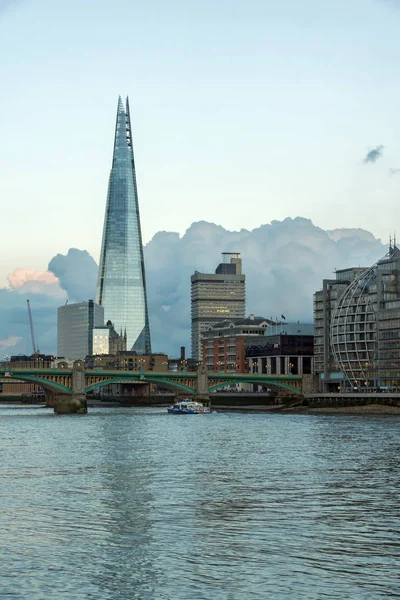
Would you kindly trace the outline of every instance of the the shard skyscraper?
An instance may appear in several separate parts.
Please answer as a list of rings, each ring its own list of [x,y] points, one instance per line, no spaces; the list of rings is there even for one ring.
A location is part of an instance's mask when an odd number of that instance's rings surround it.
[[[97,287],[96,302],[104,307],[105,321],[111,320],[118,333],[126,331],[127,341],[127,350],[131,349],[141,354],[149,354],[151,350],[150,333],[147,304],[145,272],[137,189],[128,97],[125,108],[120,96],[118,103],[113,159],[109,182]]]

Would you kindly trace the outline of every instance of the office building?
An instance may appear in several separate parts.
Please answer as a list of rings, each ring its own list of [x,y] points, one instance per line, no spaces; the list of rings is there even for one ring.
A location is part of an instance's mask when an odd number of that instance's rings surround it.
[[[363,267],[352,267],[350,268],[337,270],[335,274],[335,279],[324,279],[321,290],[315,291],[313,299],[314,325],[314,370],[319,378],[319,385],[320,391],[336,391],[340,386],[343,375],[338,369],[333,356],[330,340],[330,335],[331,319],[332,313],[339,299],[352,281],[356,280],[366,269]]]
[[[223,252],[223,262],[216,269],[215,273],[211,274],[195,272],[191,277],[191,328],[192,358],[198,361],[202,360],[202,350],[201,337],[202,333],[215,323],[225,319],[245,319],[245,276],[242,272],[242,261],[239,253]]]
[[[146,282],[135,168],[128,98],[125,107],[119,97],[117,113],[113,159],[109,182],[98,278],[96,302],[104,308],[105,319],[113,322],[116,331],[126,331],[127,349],[146,354],[151,352],[150,334],[146,292]]]
[[[93,331],[95,327],[104,325],[104,308],[91,300],[90,301],[72,304],[67,304],[58,308],[57,331],[57,350],[58,356],[71,360],[83,359],[88,355],[92,354],[93,348]]]
[[[239,373],[244,373],[248,372],[248,363],[246,357],[246,343],[248,339],[257,336],[264,336],[266,330],[273,322],[263,317],[258,317],[251,314],[248,318],[242,319],[227,319],[210,325],[207,330],[202,332],[202,348],[203,362],[209,371],[219,371]]]
[[[301,323],[284,323],[280,322],[270,326],[266,331],[264,336],[248,338],[246,342],[246,356],[249,366],[249,371],[253,373],[273,375],[286,374],[304,375],[314,373],[313,357],[314,325]]]
[[[323,290],[314,293],[314,318],[318,335],[315,346],[316,358],[316,371],[320,379],[320,389],[326,391],[339,389],[349,391],[377,390],[400,387],[400,251],[395,244],[391,243],[388,253],[370,268],[349,269],[336,272],[336,280],[324,280]]]

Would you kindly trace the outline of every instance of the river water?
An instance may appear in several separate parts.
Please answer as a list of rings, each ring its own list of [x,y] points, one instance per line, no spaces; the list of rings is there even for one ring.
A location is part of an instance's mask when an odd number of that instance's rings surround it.
[[[184,417],[169,415],[162,409],[91,409],[87,416],[55,416],[50,409],[24,408],[0,408],[0,598],[36,600],[64,599],[139,600],[170,600],[359,599],[400,598],[400,418],[379,416],[247,414],[225,413]]]

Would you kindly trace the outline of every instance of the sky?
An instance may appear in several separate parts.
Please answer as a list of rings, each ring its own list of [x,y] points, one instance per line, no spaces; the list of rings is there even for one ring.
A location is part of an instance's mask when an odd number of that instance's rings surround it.
[[[145,244],[160,230],[183,232],[195,221],[207,220],[232,230],[252,229],[278,218],[303,216],[322,228],[361,227],[386,241],[398,222],[400,182],[400,81],[397,75],[400,55],[400,4],[398,0],[275,1],[269,0],[148,0],[144,3],[131,0],[0,0],[0,206],[1,210],[0,285],[6,285],[6,276],[16,268],[45,269],[53,254],[67,252],[70,247],[86,250],[97,260],[99,256],[118,95],[129,95],[131,110],[143,236]]]

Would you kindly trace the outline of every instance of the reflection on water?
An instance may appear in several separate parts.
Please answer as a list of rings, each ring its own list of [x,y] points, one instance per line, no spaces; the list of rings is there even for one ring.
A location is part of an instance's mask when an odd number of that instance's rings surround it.
[[[400,420],[394,417],[321,416],[254,414],[226,414],[186,417],[171,416],[158,409],[92,409],[87,416],[55,416],[49,409],[0,409],[0,453],[2,469],[0,483],[0,535],[2,550],[0,577],[0,597],[17,599],[194,600],[237,600],[274,598],[307,599],[371,599],[400,597],[399,489],[400,477]]]

